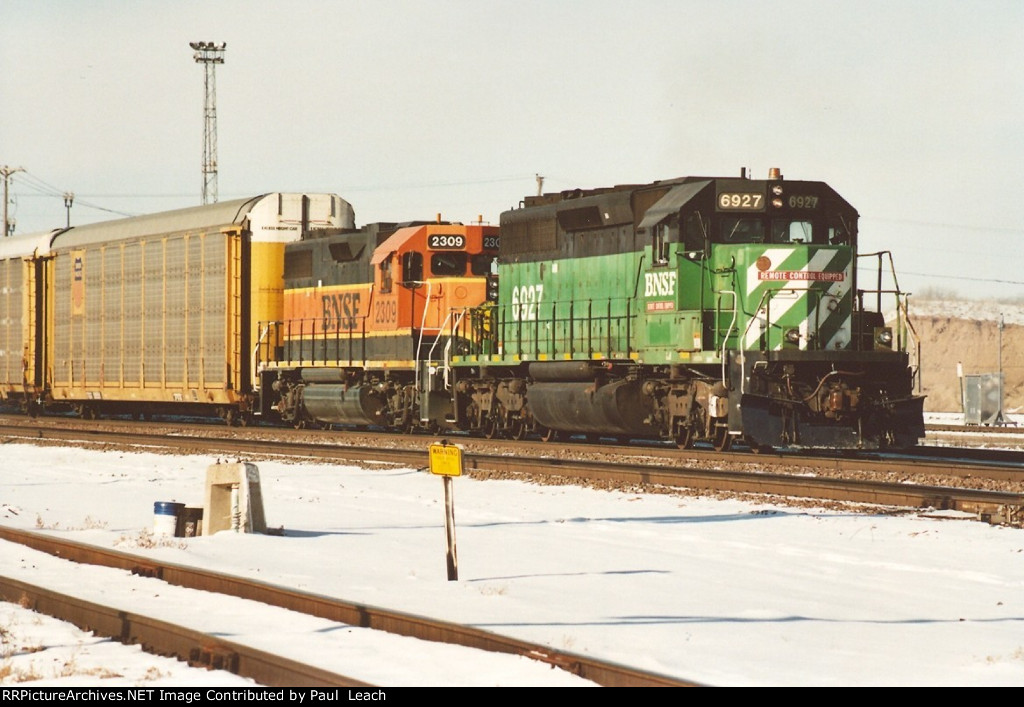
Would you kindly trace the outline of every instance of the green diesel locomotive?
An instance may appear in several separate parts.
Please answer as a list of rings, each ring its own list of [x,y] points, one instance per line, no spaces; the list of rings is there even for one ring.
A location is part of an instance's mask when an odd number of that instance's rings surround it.
[[[924,434],[923,397],[915,393],[916,359],[904,293],[899,291],[888,253],[873,253],[863,267],[872,277],[858,276],[857,211],[825,182],[785,180],[774,168],[767,179],[696,177],[532,196],[501,216],[497,303],[488,303],[459,319],[461,345],[438,368],[453,397],[454,426],[487,435],[520,438],[534,431],[551,440],[577,433],[593,437],[670,439],[683,448],[707,441],[722,451],[738,440],[758,449],[777,447],[876,448],[913,446]]]

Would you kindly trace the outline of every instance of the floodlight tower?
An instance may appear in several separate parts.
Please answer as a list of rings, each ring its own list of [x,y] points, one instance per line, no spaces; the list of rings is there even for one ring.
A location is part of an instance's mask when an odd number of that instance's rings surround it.
[[[26,170],[20,167],[12,168],[6,165],[0,168],[0,174],[3,180],[3,204],[2,208],[3,218],[3,232],[1,237],[7,237],[13,234],[13,226],[8,218],[9,182],[12,174]]]
[[[218,199],[217,178],[217,144],[215,66],[224,62],[225,43],[216,44],[212,42],[190,42],[190,47],[195,51],[193,60],[205,66],[204,117],[204,137],[202,171],[203,178],[202,193],[202,204],[216,203]]]

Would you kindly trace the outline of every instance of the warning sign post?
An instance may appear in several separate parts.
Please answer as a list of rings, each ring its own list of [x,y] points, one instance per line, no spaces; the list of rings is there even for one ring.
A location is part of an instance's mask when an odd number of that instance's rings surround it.
[[[439,443],[431,444],[429,448],[429,460],[430,472],[443,478],[445,497],[445,519],[447,543],[446,559],[448,581],[458,580],[457,558],[455,538],[454,508],[452,479],[457,476],[461,476],[463,471],[463,463],[462,450],[461,446],[450,444],[447,440],[443,440]]]

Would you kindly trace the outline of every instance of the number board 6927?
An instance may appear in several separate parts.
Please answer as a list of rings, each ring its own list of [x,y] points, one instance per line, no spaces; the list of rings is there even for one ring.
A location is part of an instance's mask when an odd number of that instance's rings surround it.
[[[464,235],[458,234],[432,234],[428,236],[427,244],[429,249],[436,250],[464,250],[466,245],[466,240]]]
[[[764,195],[759,193],[723,192],[718,195],[718,207],[722,210],[763,211],[765,202]]]

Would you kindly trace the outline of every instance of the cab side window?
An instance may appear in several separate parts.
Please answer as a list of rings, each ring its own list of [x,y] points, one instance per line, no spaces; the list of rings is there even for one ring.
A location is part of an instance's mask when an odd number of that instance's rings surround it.
[[[402,263],[403,283],[414,283],[423,281],[423,256],[421,252],[411,251],[405,253],[402,258]]]
[[[393,284],[392,277],[392,256],[389,256],[388,258],[382,261],[379,266],[380,271],[381,291],[382,294],[387,294],[391,292]]]

